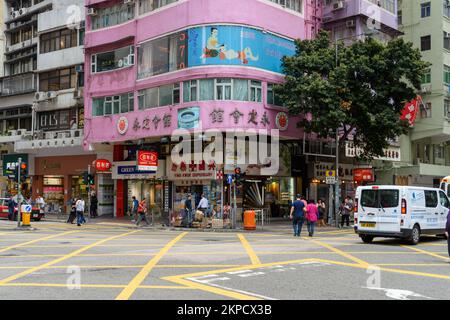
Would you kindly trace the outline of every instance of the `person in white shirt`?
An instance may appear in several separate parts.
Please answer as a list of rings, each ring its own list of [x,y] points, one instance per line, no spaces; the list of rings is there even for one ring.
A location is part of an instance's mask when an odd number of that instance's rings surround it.
[[[80,226],[81,226],[81,224],[86,222],[85,217],[84,219],[85,202],[83,199],[79,198],[76,202],[75,207],[76,205],[77,221],[77,225]]]
[[[36,204],[39,208],[39,209],[44,210],[45,204],[45,202],[43,198],[41,197],[43,196],[38,195],[36,198],[35,202]]]
[[[202,197],[198,205],[197,209],[198,209],[205,213],[209,206],[209,204],[207,199],[205,195],[206,194],[202,194]]]

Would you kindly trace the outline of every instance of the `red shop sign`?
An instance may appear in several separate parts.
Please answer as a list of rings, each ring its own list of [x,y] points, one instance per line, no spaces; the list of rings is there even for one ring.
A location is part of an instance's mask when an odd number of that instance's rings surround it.
[[[355,168],[354,170],[353,168],[354,181],[357,182],[373,182],[374,180],[374,173],[372,168]]]
[[[149,151],[139,150],[136,157],[137,159],[137,170],[140,171],[157,171],[158,163],[158,153],[154,151]]]
[[[95,163],[93,163],[96,170],[97,171],[110,171],[111,167],[111,163],[109,160],[103,159],[98,159],[93,162]]]

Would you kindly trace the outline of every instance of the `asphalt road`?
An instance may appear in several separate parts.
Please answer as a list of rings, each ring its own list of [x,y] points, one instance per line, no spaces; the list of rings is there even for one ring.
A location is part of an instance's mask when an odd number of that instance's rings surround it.
[[[386,299],[390,300],[439,299],[450,299],[450,267],[445,240],[434,237],[423,238],[419,246],[409,246],[398,240],[376,239],[373,244],[363,244],[351,229],[343,230],[319,229],[313,238],[305,237],[305,228],[301,238],[292,237],[288,227],[262,232],[207,232],[158,230],[132,227],[125,223],[111,223],[95,222],[79,227],[56,222],[39,222],[33,224],[35,231],[17,231],[13,222],[0,220],[0,300],[16,299],[25,295],[30,299],[71,300],[114,300],[142,299],[159,300],[282,299]]]

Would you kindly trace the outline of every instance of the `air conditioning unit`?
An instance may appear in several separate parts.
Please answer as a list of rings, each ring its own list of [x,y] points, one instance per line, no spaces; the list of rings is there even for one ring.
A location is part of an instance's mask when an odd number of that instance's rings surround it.
[[[126,4],[130,5],[134,4],[134,0],[124,0],[124,4]]]
[[[128,65],[127,62],[128,64],[127,60],[128,60],[126,56],[125,58],[121,59],[118,60],[117,65],[118,68],[121,68]]]
[[[79,99],[83,98],[83,90],[79,89],[80,90],[75,90],[74,93],[74,99]]]
[[[432,93],[431,92],[431,86],[422,86],[421,91],[421,93],[426,94]]]
[[[344,1],[340,0],[338,1],[336,1],[333,5],[333,10],[339,10],[344,8]]]
[[[348,28],[352,28],[356,26],[355,20],[351,19],[353,20],[347,20],[346,23],[346,27]]]
[[[92,16],[98,15],[97,14],[97,12],[95,8],[88,8],[87,11],[87,15]]]
[[[14,19],[18,17],[19,15],[19,11],[14,11],[12,12],[11,13],[11,18]]]
[[[26,15],[24,14],[28,13],[28,8],[22,8],[20,10],[19,8],[19,13],[20,17],[22,15]]]
[[[57,93],[54,91],[50,91],[46,92],[46,98],[49,99],[55,99],[57,97]]]
[[[35,101],[39,101],[38,102],[47,100],[46,93],[44,92],[36,92],[35,95]]]

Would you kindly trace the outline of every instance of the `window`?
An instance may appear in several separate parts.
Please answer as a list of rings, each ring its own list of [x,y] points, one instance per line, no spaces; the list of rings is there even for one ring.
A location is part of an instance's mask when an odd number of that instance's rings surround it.
[[[140,110],[157,107],[172,105],[180,103],[180,87],[179,83],[172,84],[143,90],[138,91],[138,102]]]
[[[440,201],[441,206],[443,206],[447,208],[450,208],[450,203],[447,197],[443,191],[439,191]]]
[[[95,16],[91,16],[92,25],[92,29],[94,30],[98,29],[112,26],[120,24],[134,19],[134,4],[130,5],[121,3],[111,7],[99,9],[96,9],[97,13]]]
[[[443,38],[444,48],[448,50],[450,50],[450,35],[449,33],[444,31],[443,34]]]
[[[250,100],[249,99],[248,88],[248,80],[244,79],[233,79],[233,100],[246,101]]]
[[[390,208],[397,207],[399,204],[399,191],[397,190],[379,190],[380,204],[382,208]]]
[[[268,84],[267,87],[267,104],[279,106],[282,106],[281,100],[279,96],[279,95],[274,92],[274,84]]]
[[[448,99],[444,99],[444,116],[448,118],[450,118],[450,100]]]
[[[18,31],[11,34],[11,45],[14,45],[20,42],[21,42],[20,31]]]
[[[231,90],[232,86],[232,81],[231,79],[227,79],[223,78],[225,79],[216,79],[216,100],[231,100],[232,98]]]
[[[421,37],[421,51],[424,51],[431,50],[431,36],[429,35],[427,36],[425,36]]]
[[[99,98],[94,98],[92,102],[92,108],[93,116],[102,116],[107,115],[124,113],[129,112],[134,110],[134,98],[133,93],[125,93],[125,94],[114,96],[110,96]]]
[[[450,2],[449,4],[448,0],[443,0],[443,15],[448,18],[450,18]]]
[[[270,1],[278,4],[281,5],[285,8],[296,11],[302,13],[303,11],[303,0],[268,0]]]
[[[138,78],[140,79],[186,68],[187,62],[187,37],[186,32],[181,32],[143,43],[139,48],[138,53],[139,60],[138,63]]]
[[[440,145],[433,145],[434,154],[434,158],[437,159],[444,159],[444,147]]]
[[[426,207],[430,207],[433,208],[437,207],[438,203],[437,192],[432,190],[426,190],[424,191],[425,195],[425,199]]]
[[[361,196],[361,207],[378,208],[380,207],[385,208],[391,208],[399,206],[399,191],[392,189],[382,189],[380,190],[363,190]]]
[[[426,2],[421,4],[421,18],[429,17],[431,14],[431,4],[430,2]]]
[[[444,84],[449,85],[450,85],[450,67],[446,65],[444,65],[444,80],[443,78]]]
[[[160,8],[167,5],[179,1],[177,0],[139,0],[139,14],[143,14]]]
[[[85,28],[81,28],[83,29],[79,29],[79,44],[80,46],[84,45],[85,33]]]
[[[262,85],[260,81],[253,81],[253,79],[250,83],[250,101],[259,102],[263,101],[262,100]]]
[[[70,29],[59,30],[41,35],[40,42],[40,52],[41,54],[59,50],[60,50],[78,46],[77,32],[76,28],[72,30]]]
[[[68,89],[76,87],[77,77],[76,71],[74,66],[70,68],[55,70],[39,74],[39,90],[44,92],[49,91],[56,91]]]
[[[421,81],[422,84],[427,84],[431,83],[431,70],[429,69],[427,69],[425,73],[423,75]]]
[[[128,67],[134,65],[134,46],[128,46],[113,51],[95,54],[91,56],[91,69],[92,73],[108,71]]]
[[[203,79],[199,80],[199,101],[215,100],[214,99],[214,79]]]
[[[190,81],[185,81],[183,84],[183,100],[184,102],[188,102],[197,101],[198,97],[198,80],[192,80]]]
[[[428,103],[421,104],[420,107],[420,114],[421,118],[431,118],[432,116],[432,106],[431,102],[426,102]]]
[[[402,25],[403,24],[402,17],[402,10],[398,10],[397,15],[397,19],[398,25]]]

